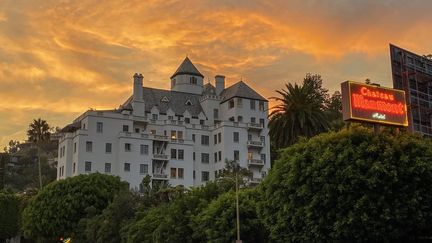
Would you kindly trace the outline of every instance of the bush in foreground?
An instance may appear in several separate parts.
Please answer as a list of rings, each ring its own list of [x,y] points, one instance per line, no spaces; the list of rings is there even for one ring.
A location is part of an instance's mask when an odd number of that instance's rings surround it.
[[[276,242],[333,242],[337,241],[348,242],[367,242],[410,241],[432,236],[432,168],[432,142],[409,134],[393,135],[384,133],[377,136],[365,128],[357,128],[336,133],[323,134],[308,140],[304,140],[284,150],[262,186],[264,200],[260,205],[260,212],[269,231],[271,239]]]
[[[100,213],[112,201],[114,196],[123,189],[127,189],[127,184],[120,181],[119,177],[112,176],[95,173],[88,175],[81,175],[54,182],[47,186],[35,196],[24,210],[22,220],[24,233],[27,237],[35,239],[43,239],[45,242],[57,239],[60,237],[74,237],[76,233],[78,222],[83,218],[87,218],[87,213],[92,212],[96,214]]]

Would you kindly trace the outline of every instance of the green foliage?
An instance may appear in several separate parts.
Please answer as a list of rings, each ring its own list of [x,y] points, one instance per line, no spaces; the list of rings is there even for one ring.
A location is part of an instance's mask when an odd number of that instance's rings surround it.
[[[285,89],[275,91],[282,97],[272,97],[272,99],[279,103],[274,108],[270,115],[271,118],[269,124],[271,141],[273,145],[282,148],[295,143],[302,136],[311,137],[329,129],[329,124],[328,119],[324,110],[324,103],[327,98],[327,90],[322,88],[322,81],[320,75],[307,75],[302,85],[287,83]]]
[[[194,237],[202,242],[234,242],[237,236],[236,229],[236,208],[235,193],[232,191],[221,195],[221,196],[214,200],[198,215],[194,218],[195,222],[195,227]],[[257,191],[252,189],[244,190],[239,193],[240,230],[241,239],[245,242],[265,242],[266,233],[263,225],[258,217],[257,210]]]
[[[120,229],[130,220],[134,217],[139,201],[139,196],[129,191],[123,191],[114,197],[113,202],[109,204],[109,206],[99,215],[97,215],[89,219],[84,219],[83,225],[85,226],[85,236],[81,236],[86,239],[86,242],[93,242],[95,243],[100,242],[106,243],[110,242],[117,243],[121,241],[119,228]]]
[[[165,188],[154,194],[156,202],[161,199],[160,195],[167,194],[171,196],[161,198],[169,198],[170,200],[164,200],[150,208],[146,207],[142,207],[136,214],[136,218],[122,229],[122,242],[197,242],[198,240],[193,238],[195,227],[193,224],[193,218],[213,200],[223,193],[228,188],[224,185],[220,186],[217,182],[208,182],[205,186],[194,188],[188,192],[183,190],[180,194],[179,188],[175,188],[169,189]]]
[[[13,194],[5,192],[0,192],[0,241],[2,242],[6,239],[13,237],[17,235],[19,230],[20,216],[20,201],[19,197]]]
[[[27,237],[46,239],[54,239],[61,236],[74,237],[78,222],[83,218],[88,218],[89,214],[96,215],[106,208],[109,203],[118,192],[127,188],[127,184],[123,182],[117,177],[95,173],[88,175],[80,175],[51,183],[38,193],[31,201],[24,211],[22,220],[24,233]]]
[[[262,186],[264,200],[260,204],[260,212],[273,242],[371,242],[410,241],[432,235],[432,207],[432,150],[432,141],[408,134],[392,135],[386,132],[376,136],[367,128],[358,127],[353,129],[319,135],[309,140],[303,139],[298,143],[284,150]]]

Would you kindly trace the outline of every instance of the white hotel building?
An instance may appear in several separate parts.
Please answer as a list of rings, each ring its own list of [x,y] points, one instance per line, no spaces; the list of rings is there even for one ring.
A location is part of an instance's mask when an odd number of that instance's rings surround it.
[[[166,181],[172,186],[183,185],[187,187],[201,185],[210,180],[214,180],[224,167],[226,160],[237,160],[241,166],[249,169],[253,175],[250,179],[250,183],[259,183],[270,168],[270,143],[268,133],[268,101],[242,81],[225,88],[225,77],[220,75],[215,76],[215,86],[209,83],[203,84],[204,77],[187,57],[171,77],[171,90],[165,90],[143,87],[143,77],[140,73],[133,76],[133,94],[118,109],[108,110],[89,110],[62,129],[62,137],[59,142],[59,151],[57,179],[88,173],[96,172],[116,175],[129,183],[131,188],[138,188],[144,176],[150,175],[153,182]]]

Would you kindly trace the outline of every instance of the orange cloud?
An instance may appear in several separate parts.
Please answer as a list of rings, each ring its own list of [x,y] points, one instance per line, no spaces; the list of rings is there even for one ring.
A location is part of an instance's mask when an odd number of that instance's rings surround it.
[[[269,97],[286,82],[301,81],[307,71],[323,75],[325,85],[332,90],[338,89],[340,82],[348,79],[361,80],[368,78],[386,85],[391,85],[388,43],[393,43],[420,53],[432,52],[430,25],[432,18],[428,11],[432,6],[432,2],[426,0],[412,1],[396,0],[334,1],[330,0],[314,1],[292,0],[211,1],[193,0],[189,1],[161,0],[142,1],[134,0],[127,1],[115,0],[101,2],[96,0],[68,1],[64,0],[28,1],[4,0],[0,6],[0,84],[3,88],[0,92],[0,145],[6,144],[9,139],[24,139],[26,129],[32,118],[43,117],[52,125],[62,126],[90,107],[102,109],[118,107],[131,93],[131,76],[136,72],[143,72],[145,86],[169,88],[169,77],[187,54],[205,75],[211,78],[216,74],[225,74],[229,85],[241,78],[260,91],[264,96]]]

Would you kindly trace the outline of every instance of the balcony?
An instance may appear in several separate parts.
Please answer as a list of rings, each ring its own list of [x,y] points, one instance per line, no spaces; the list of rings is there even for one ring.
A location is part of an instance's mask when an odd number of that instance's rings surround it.
[[[151,136],[153,140],[157,141],[161,141],[168,142],[168,136],[162,135],[153,135]]]
[[[263,128],[263,124],[259,123],[248,123],[247,126],[249,130],[262,130]]]
[[[256,147],[260,148],[264,147],[264,142],[262,141],[254,141],[251,140],[247,141],[247,146],[250,147]]]
[[[164,154],[153,154],[153,159],[156,160],[169,160],[168,155]]]
[[[251,166],[262,166],[264,165],[264,161],[260,159],[248,159],[248,165]]]
[[[166,180],[168,179],[168,175],[163,173],[153,173],[153,177],[151,177],[155,180]]]
[[[249,181],[250,184],[257,184],[261,183],[263,179],[261,178],[251,178]]]

